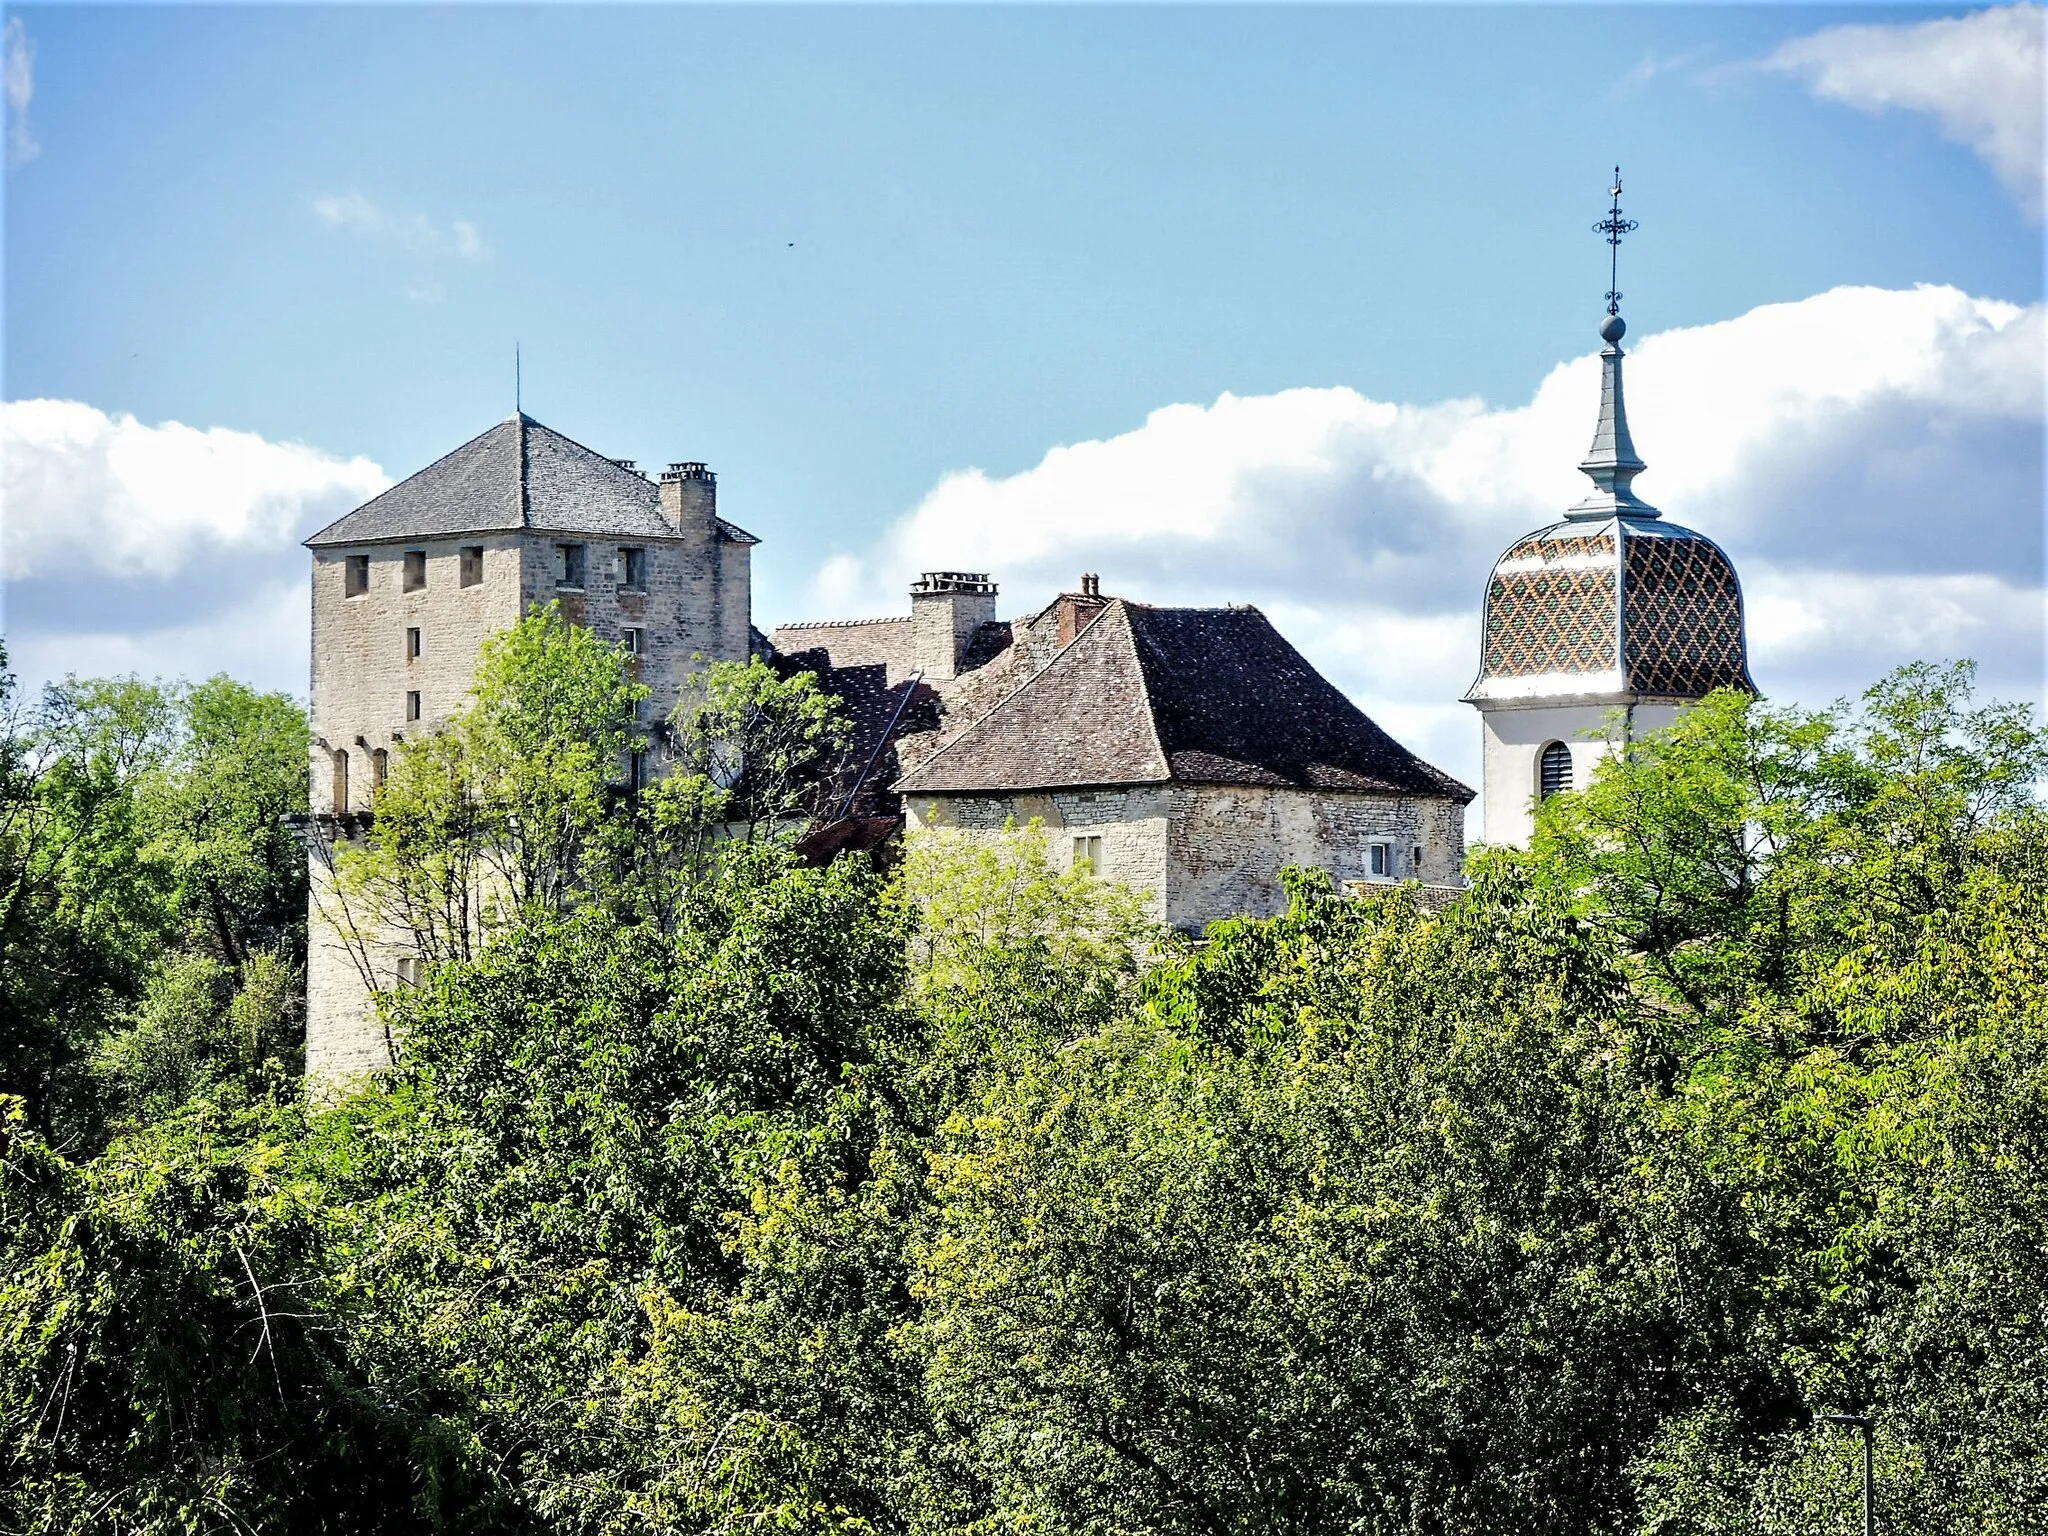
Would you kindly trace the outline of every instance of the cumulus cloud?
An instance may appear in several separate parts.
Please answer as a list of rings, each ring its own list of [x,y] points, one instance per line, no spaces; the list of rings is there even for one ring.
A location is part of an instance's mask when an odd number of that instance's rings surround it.
[[[1574,467],[1589,440],[1598,398],[1598,358],[1590,353],[1556,367],[1526,404],[1496,409],[1476,399],[1417,405],[1372,400],[1340,387],[1167,406],[1122,436],[1055,447],[1033,468],[1002,478],[971,469],[947,475],[869,551],[836,554],[818,568],[808,600],[820,615],[901,610],[903,585],[919,569],[990,569],[1023,608],[1097,570],[1107,590],[1158,602],[1252,601],[1375,715],[1454,772],[1477,772],[1470,712],[1455,703],[1476,667],[1479,596],[1493,557],[1518,534],[1551,521],[1584,491]],[[1631,426],[1650,467],[1636,488],[1674,519],[1712,534],[1735,558],[1750,592],[1756,673],[1768,692],[1820,700],[1863,686],[1889,664],[1919,656],[1978,655],[1995,685],[2037,692],[2041,659],[2044,311],[1928,286],[1902,291],[1847,287],[1717,324],[1652,335],[1631,350],[1628,379]]]
[[[2042,220],[2044,197],[2044,23],[2048,13],[2040,4],[2018,4],[1917,23],[1837,26],[1787,42],[1762,63],[1765,68],[1799,77],[1814,95],[1872,113],[1895,108],[1931,114],[1945,137],[1978,153],[2034,222]]]
[[[313,212],[320,221],[332,227],[350,230],[371,239],[389,242],[415,255],[478,261],[490,253],[475,223],[465,220],[453,220],[444,227],[423,214],[399,214],[390,211],[358,193],[321,195],[313,200]]]
[[[0,36],[0,89],[4,89],[7,120],[7,158],[11,165],[19,166],[37,157],[41,147],[32,130],[29,111],[34,92],[35,49],[21,17],[9,17]]]
[[[172,422],[152,426],[75,401],[39,399],[0,403],[0,480],[6,511],[0,566],[9,582],[91,573],[120,577],[170,578],[202,554],[289,548],[296,532],[348,510],[391,483],[379,466],[364,458],[340,459],[301,444],[275,443],[255,434],[221,428],[199,429]]]

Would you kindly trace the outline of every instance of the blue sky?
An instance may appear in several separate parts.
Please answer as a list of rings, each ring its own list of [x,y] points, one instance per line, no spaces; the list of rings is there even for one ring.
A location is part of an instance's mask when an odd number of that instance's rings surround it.
[[[1109,589],[1158,600],[1257,600],[1368,706],[1448,758],[1477,726],[1452,706],[1493,524],[1431,535],[1453,513],[1417,512],[1407,557],[1443,578],[1433,607],[1403,603],[1416,578],[1369,537],[1392,460],[1330,480],[1314,513],[1246,491],[1179,540],[1172,515],[1099,548],[1131,486],[1057,476],[1065,516],[1032,500],[1057,449],[1130,440],[1128,474],[1143,474],[1153,412],[1232,399],[1309,401],[1326,458],[1343,396],[1408,409],[1532,413],[1594,346],[1607,252],[1590,230],[1617,159],[1641,230],[1623,249],[1624,304],[1636,337],[1700,337],[1726,390],[1796,372],[1813,359],[1710,346],[1730,324],[1849,287],[1890,295],[1817,331],[1825,348],[1889,325],[1920,361],[1825,374],[1786,408],[1809,431],[1813,399],[1853,401],[1804,453],[1753,429],[1738,484],[1659,479],[1658,407],[1643,401],[1644,493],[1729,544],[1759,600],[1819,575],[1986,577],[2022,616],[1995,632],[1922,626],[1915,644],[1978,650],[2008,690],[2038,685],[2041,467],[2038,377],[2042,253],[2038,163],[2014,165],[2009,108],[1972,79],[1942,95],[1955,48],[2011,86],[1994,43],[1914,29],[1969,8],[478,8],[11,9],[12,75],[6,190],[5,395],[313,450],[267,463],[288,510],[209,529],[205,510],[164,510],[177,558],[136,554],[87,580],[48,528],[93,516],[60,459],[7,487],[11,557],[7,627],[25,673],[104,663],[233,669],[298,688],[282,602],[231,618],[252,586],[303,577],[293,538],[510,412],[513,342],[522,344],[528,411],[611,455],[711,461],[727,514],[756,532],[760,620],[889,610],[918,559],[1010,557],[996,575],[1021,610],[1093,559]],[[1927,443],[1884,480],[1956,497],[1954,537],[1992,552],[1960,566],[1895,517],[1900,544],[1829,564],[1867,531],[1871,442],[1896,452],[1904,434]],[[1780,694],[1838,693],[1883,656],[1814,615],[1784,619]],[[1314,548],[1268,560],[1230,517],[1341,550],[1349,590],[1322,592]],[[1215,462],[1235,486],[1257,484],[1271,435]],[[1754,514],[1797,480],[1799,538]],[[1940,456],[1962,440],[1989,488],[1956,487]],[[1692,419],[1662,421],[1666,452],[1706,459]],[[1914,309],[1918,284],[2007,310]],[[48,451],[49,417],[14,430],[17,463]],[[1035,542],[970,527],[993,516],[1032,519]],[[212,471],[170,454],[205,503]],[[972,501],[974,484],[1007,489],[1006,512]],[[1672,498],[1691,486],[1725,526]],[[1201,443],[1237,439],[1204,414]]]

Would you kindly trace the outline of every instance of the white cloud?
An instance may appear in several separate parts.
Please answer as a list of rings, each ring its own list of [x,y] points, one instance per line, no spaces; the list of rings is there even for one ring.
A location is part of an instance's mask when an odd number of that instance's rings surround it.
[[[901,611],[906,582],[921,569],[988,569],[1005,585],[1005,611],[1021,611],[1098,570],[1106,590],[1158,602],[1252,601],[1370,712],[1454,773],[1476,773],[1471,714],[1456,703],[1476,665],[1479,596],[1491,561],[1516,535],[1552,520],[1584,491],[1574,467],[1590,437],[1598,397],[1597,358],[1589,354],[1556,367],[1527,404],[1501,410],[1472,399],[1420,406],[1370,400],[1347,388],[1317,388],[1164,407],[1121,436],[1057,447],[1020,474],[950,473],[869,551],[824,559],[807,597],[814,616]],[[2039,691],[2041,642],[2043,356],[2048,312],[1926,286],[1906,291],[1848,288],[1645,339],[1628,360],[1628,401],[1636,442],[1652,466],[1636,488],[1671,517],[1712,534],[1735,557],[1752,600],[1754,668],[1769,693],[1818,701],[1864,686],[1892,664],[1919,656],[1977,655],[1993,685]]]
[[[418,256],[447,257],[476,261],[490,254],[477,226],[472,221],[457,219],[443,227],[423,214],[395,214],[359,193],[321,195],[313,200],[314,215],[328,226],[352,230],[369,238],[390,242]]]
[[[269,552],[289,547],[293,536],[358,504],[391,483],[382,470],[367,458],[339,459],[303,445],[271,442],[255,434],[219,428],[203,430],[172,422],[149,426],[126,414],[109,415],[81,402],[37,399],[0,404],[0,491],[4,491],[4,528],[0,528],[0,570],[9,581],[99,573],[116,577],[168,578],[207,551]]]
[[[2032,220],[2041,221],[2044,199],[2044,21],[2048,16],[2040,4],[2019,4],[1917,23],[1836,26],[1789,42],[1763,61],[1764,68],[1798,76],[1816,96],[1872,113],[1894,107],[1933,115],[1944,136],[1981,156]]]
[[[19,166],[37,157],[41,147],[33,133],[28,112],[34,92],[34,71],[35,49],[21,17],[7,18],[3,33],[4,60],[0,60],[0,88],[4,88],[7,118],[7,156],[9,164]]]

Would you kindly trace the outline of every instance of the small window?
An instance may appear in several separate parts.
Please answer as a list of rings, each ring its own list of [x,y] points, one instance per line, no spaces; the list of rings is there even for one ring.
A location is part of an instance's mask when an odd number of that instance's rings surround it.
[[[1572,790],[1572,762],[1568,747],[1562,742],[1553,741],[1543,748],[1540,757],[1539,782],[1539,798],[1546,799],[1553,795]]]
[[[1423,845],[1414,845],[1413,850],[1413,872],[1420,876],[1424,865],[1425,850]]]
[[[586,545],[578,543],[564,543],[558,545],[557,579],[560,587],[580,589],[584,586]]]
[[[622,645],[628,654],[637,658],[645,654],[644,629],[637,627],[626,627],[621,630]]]
[[[399,986],[403,988],[413,988],[418,986],[420,979],[420,959],[416,956],[409,955],[397,957],[395,964],[396,978]]]
[[[349,766],[347,750],[335,750],[332,755],[331,796],[331,809],[336,815],[345,814],[349,811]]]
[[[647,786],[647,752],[643,749],[630,750],[628,757],[628,789],[636,795]]]
[[[1389,878],[1392,874],[1391,846],[1384,842],[1375,842],[1367,844],[1367,868],[1369,876],[1380,879]]]
[[[369,555],[351,555],[344,558],[344,597],[356,597],[366,594],[369,588]]]
[[[409,722],[418,722],[422,717],[422,706],[421,693],[418,689],[405,692],[405,719]]]
[[[381,791],[385,784],[388,772],[388,753],[386,749],[378,748],[371,751],[372,784],[373,792]]]
[[[402,588],[406,591],[422,590],[426,585],[427,575],[427,557],[423,551],[407,551],[403,558]]]
[[[406,631],[405,656],[408,662],[420,659],[422,655],[422,631],[420,627],[408,627]]]
[[[461,587],[471,587],[481,584],[483,576],[484,546],[463,546],[460,552],[460,568],[459,583]]]
[[[621,585],[625,590],[644,591],[647,583],[647,567],[646,552],[644,548],[629,547],[621,549]]]
[[[1072,866],[1077,872],[1085,869],[1088,873],[1100,875],[1102,871],[1102,836],[1094,835],[1073,838]]]

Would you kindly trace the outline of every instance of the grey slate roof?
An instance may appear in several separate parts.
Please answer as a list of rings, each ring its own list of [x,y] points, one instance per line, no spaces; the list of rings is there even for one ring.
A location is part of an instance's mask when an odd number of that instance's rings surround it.
[[[1174,781],[1443,797],[1469,803],[1474,791],[1404,749],[1316,671],[1256,609],[1158,609],[1118,599],[1037,675],[895,785],[899,793],[981,793]]]
[[[662,514],[657,485],[522,413],[498,424],[306,539],[309,548],[476,533],[530,530],[601,536],[663,538],[676,535]],[[755,537],[720,519],[719,530],[728,539],[752,544]]]

